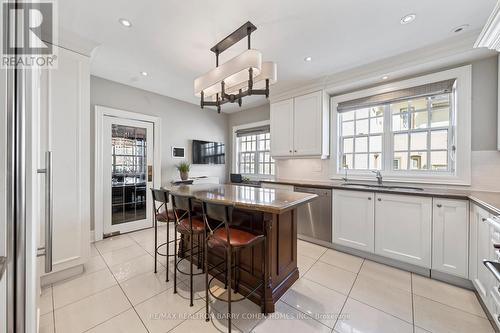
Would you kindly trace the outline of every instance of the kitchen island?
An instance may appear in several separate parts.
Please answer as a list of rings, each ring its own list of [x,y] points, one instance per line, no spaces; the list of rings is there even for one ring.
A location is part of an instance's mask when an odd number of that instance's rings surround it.
[[[199,202],[207,200],[217,203],[234,205],[233,222],[240,227],[262,234],[266,236],[266,246],[246,249],[241,251],[237,263],[247,271],[253,271],[257,277],[262,274],[261,251],[265,251],[266,262],[264,275],[265,279],[265,304],[266,312],[271,313],[275,311],[275,304],[279,299],[299,277],[299,273],[297,265],[297,217],[296,210],[298,206],[305,204],[315,199],[317,195],[282,190],[258,188],[254,187],[233,185],[205,185],[192,185],[168,186],[164,188],[174,194],[189,196]],[[240,293],[245,294],[259,284],[260,280],[240,269],[239,275],[240,281]],[[219,264],[224,254],[216,248],[209,249],[208,258],[210,265]],[[260,304],[260,297],[258,292],[249,297],[255,304]],[[217,268],[209,273],[215,275],[221,273]],[[183,249],[181,244],[180,254],[182,257]]]

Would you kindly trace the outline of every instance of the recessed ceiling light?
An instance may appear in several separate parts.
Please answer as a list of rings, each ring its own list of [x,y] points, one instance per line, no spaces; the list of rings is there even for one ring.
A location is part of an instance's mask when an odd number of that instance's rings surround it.
[[[312,60],[312,57],[310,56],[308,56],[304,58],[304,61],[309,62],[313,61]]]
[[[132,26],[132,23],[128,20],[124,18],[121,18],[118,20],[121,25],[123,25],[123,26],[128,28]]]
[[[464,25],[459,26],[453,29],[452,30],[453,33],[459,33],[467,29],[469,26],[468,24],[464,24]]]
[[[390,77],[386,75],[387,76],[383,76],[382,79],[382,80],[386,80]]]
[[[407,14],[409,15],[405,15],[402,19],[401,17],[400,23],[403,24],[407,24],[415,20],[416,18],[416,14]]]
[[[144,71],[142,71],[139,73],[143,76],[148,76],[148,73]]]

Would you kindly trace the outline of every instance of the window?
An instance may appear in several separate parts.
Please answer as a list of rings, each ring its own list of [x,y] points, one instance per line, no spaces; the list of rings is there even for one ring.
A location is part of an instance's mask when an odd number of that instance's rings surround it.
[[[236,130],[236,158],[237,172],[245,175],[266,176],[272,176],[275,172],[275,163],[270,153],[270,139],[271,141],[269,125],[261,127],[244,129],[244,130]]]
[[[373,107],[360,109],[339,114],[341,124],[342,140],[342,167],[348,169],[369,170],[367,169],[378,170],[382,169],[382,135],[384,131],[383,125],[384,121],[384,106]]]
[[[402,101],[339,113],[341,152],[341,169],[356,170],[424,170],[453,172],[453,164],[451,160],[453,150],[452,125],[452,102],[453,92],[425,97],[406,99]],[[388,154],[392,163],[388,163],[385,168],[383,154]],[[389,138],[391,146],[384,150],[383,142]],[[384,120],[389,117],[389,121]]]
[[[452,92],[423,98],[413,99],[389,105],[392,123],[393,154],[394,170],[426,170],[452,172],[454,168],[451,159],[454,147],[453,143],[452,116]]]
[[[338,96],[332,97],[333,113],[333,123],[337,131],[337,136],[332,138],[336,153],[333,158],[334,178],[344,177],[347,171],[348,178],[373,179],[371,171],[380,170],[386,179],[391,180],[455,184],[470,184],[470,160],[471,152],[470,139],[471,105],[470,96],[471,92],[470,65],[458,68]]]

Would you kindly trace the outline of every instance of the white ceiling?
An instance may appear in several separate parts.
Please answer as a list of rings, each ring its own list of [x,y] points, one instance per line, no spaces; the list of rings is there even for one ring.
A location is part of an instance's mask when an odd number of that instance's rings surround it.
[[[94,75],[196,104],[200,103],[193,93],[193,79],[214,67],[215,60],[210,47],[249,19],[258,29],[252,36],[252,47],[261,50],[265,61],[270,60],[278,62],[278,82],[274,87],[280,91],[295,87],[306,81],[370,63],[456,37],[452,28],[468,23],[470,30],[481,29],[495,5],[495,0],[308,0],[181,0],[65,0],[59,2],[59,26],[61,30],[95,42],[99,44],[92,57],[91,70]],[[246,46],[244,41],[221,55],[221,63],[242,52]],[[416,20],[410,24],[400,25],[400,18],[409,13],[417,14]],[[251,102],[244,99],[244,106],[254,106],[265,102],[263,97],[254,97]],[[133,23],[132,28],[126,29],[118,23],[118,18],[127,18]],[[314,60],[307,64],[303,59],[310,55]],[[146,78],[140,75],[141,70],[150,73]],[[224,112],[238,110],[224,106]]]

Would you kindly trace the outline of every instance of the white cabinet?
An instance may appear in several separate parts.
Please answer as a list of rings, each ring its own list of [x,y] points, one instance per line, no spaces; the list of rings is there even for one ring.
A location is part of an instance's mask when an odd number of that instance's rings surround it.
[[[293,118],[294,108],[293,99],[271,104],[270,118],[271,148],[271,154],[274,156],[279,156],[284,157],[289,156],[293,156]]]
[[[271,145],[271,155],[278,158],[289,157],[317,157],[326,158],[329,154],[329,114],[328,101],[323,92],[319,91],[271,104],[270,109]]]
[[[323,154],[322,148],[323,146],[323,130],[322,126],[325,123],[322,118],[324,113],[322,107],[322,102],[323,96],[322,92],[317,92],[315,93],[297,97],[294,100],[294,155],[307,156],[319,156]]]
[[[468,278],[468,244],[469,216],[469,205],[468,201],[461,200],[439,199],[433,199],[433,216],[432,251],[432,269],[464,278]]]
[[[470,254],[473,258],[474,267],[471,268],[471,279],[481,297],[486,301],[489,290],[493,283],[493,276],[483,264],[483,259],[490,259],[491,255],[491,227],[487,220],[491,215],[483,209],[473,204],[472,208],[472,212],[471,216],[472,222],[471,228],[474,228],[475,238],[471,243],[471,250]]]
[[[351,191],[334,191],[333,202],[333,215],[334,219],[333,226],[333,237],[334,243],[369,252],[374,252],[374,193],[369,192]]]
[[[52,151],[53,188],[53,272],[57,272],[82,265],[88,258],[90,250],[89,242],[90,224],[90,100],[89,96],[90,80],[89,58],[59,47],[58,54],[58,69],[42,70],[39,77],[40,83],[39,98],[40,104],[38,134],[38,164],[42,167],[45,162],[45,151]],[[39,216],[43,218],[45,184],[42,176],[39,177]],[[41,220],[40,233],[43,238],[45,221]],[[41,239],[39,243],[44,245],[45,241]]]
[[[431,268],[431,235],[432,213],[432,199],[427,197],[402,195],[382,194],[376,194],[375,213],[375,253],[387,257],[427,268]]]

